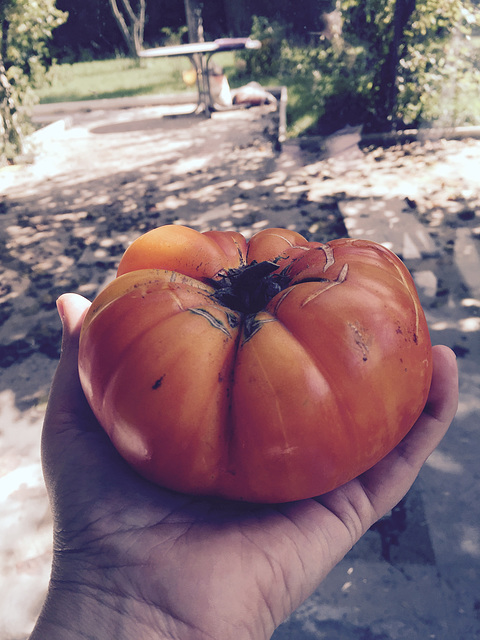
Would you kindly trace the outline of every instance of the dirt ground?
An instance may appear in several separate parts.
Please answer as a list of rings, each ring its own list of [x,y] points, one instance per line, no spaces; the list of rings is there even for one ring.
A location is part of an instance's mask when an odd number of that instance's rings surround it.
[[[38,132],[31,142],[33,163],[0,169],[0,591],[6,595],[0,605],[0,637],[5,640],[19,640],[27,635],[42,602],[50,564],[51,522],[39,465],[40,428],[51,378],[59,355],[60,329],[54,302],[62,292],[73,291],[92,299],[104,283],[112,278],[123,251],[134,238],[151,228],[168,223],[186,224],[202,231],[210,228],[235,229],[248,236],[267,226],[289,227],[321,242],[348,235],[340,204],[355,200],[400,197],[408,211],[430,236],[436,251],[407,265],[414,271],[432,275],[418,279],[417,284],[431,324],[433,342],[449,343],[461,362],[467,425],[462,433],[464,449],[437,460],[465,465],[462,484],[475,483],[469,498],[478,497],[478,472],[465,460],[479,444],[471,422],[477,420],[480,319],[480,271],[476,271],[480,245],[480,140],[423,140],[392,148],[350,148],[328,158],[322,145],[287,143],[281,152],[275,151],[276,116],[268,107],[216,114],[210,120],[196,117],[166,118],[167,107],[141,107],[72,113]],[[462,503],[463,543],[465,551],[458,562],[462,573],[470,565],[469,580],[477,597],[470,596],[464,583],[456,606],[465,612],[455,624],[453,611],[442,621],[422,623],[422,614],[372,630],[358,613],[350,619],[332,595],[330,613],[312,613],[312,604],[278,632],[278,638],[426,638],[480,638],[479,601],[480,528],[467,504]],[[436,538],[430,522],[429,543],[435,551]],[[391,563],[380,550],[374,561]],[[467,256],[460,257],[459,245],[468,246]],[[431,609],[441,616],[442,604]],[[442,539],[437,544],[442,548],[449,542]],[[411,535],[420,536],[419,524]]]

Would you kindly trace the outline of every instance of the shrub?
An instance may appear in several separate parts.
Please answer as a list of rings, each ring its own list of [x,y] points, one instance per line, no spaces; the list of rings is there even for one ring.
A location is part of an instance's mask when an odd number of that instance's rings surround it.
[[[333,36],[326,31],[315,46],[297,46],[286,40],[287,27],[259,18],[254,19],[251,35],[269,44],[265,49],[247,54],[247,74],[265,77],[277,76],[277,80],[289,86],[288,120],[291,132],[327,134],[346,125],[364,124],[364,130],[379,131],[426,125],[439,120],[445,126],[479,123],[480,119],[480,100],[476,95],[480,82],[479,47],[472,38],[476,25],[480,25],[479,8],[468,0],[338,0],[335,18],[341,29]]]
[[[17,154],[21,152],[21,139],[28,126],[28,109],[35,101],[35,90],[43,79],[46,68],[51,62],[48,49],[48,42],[54,29],[66,20],[67,15],[55,8],[55,0],[5,0],[0,1],[1,43],[2,82],[0,86],[0,106],[3,125],[0,138],[0,157],[12,161]]]

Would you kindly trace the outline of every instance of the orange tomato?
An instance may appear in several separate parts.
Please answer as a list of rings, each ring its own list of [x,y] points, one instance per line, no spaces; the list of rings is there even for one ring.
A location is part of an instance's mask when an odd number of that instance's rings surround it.
[[[335,488],[369,469],[401,441],[424,409],[432,375],[431,345],[426,321],[411,276],[399,258],[378,243],[343,238],[325,244],[310,242],[294,231],[266,228],[248,242],[238,233],[212,231],[204,233],[173,225],[158,228],[137,239],[126,251],[118,268],[118,277],[97,296],[85,319],[80,338],[79,371],[84,392],[95,414],[120,454],[144,477],[164,487],[183,492],[258,502],[283,502],[316,496]]]

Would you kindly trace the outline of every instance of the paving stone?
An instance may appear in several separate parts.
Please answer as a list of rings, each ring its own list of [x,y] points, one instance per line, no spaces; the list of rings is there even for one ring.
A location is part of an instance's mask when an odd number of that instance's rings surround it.
[[[436,275],[430,270],[422,270],[413,273],[414,281],[421,298],[434,298],[436,295],[438,283],[438,279]]]
[[[456,265],[462,276],[463,280],[470,290],[473,297],[480,298],[480,258],[476,244],[469,229],[467,228],[457,228],[454,249],[454,254]]]
[[[358,199],[339,201],[338,205],[344,218],[344,222],[350,237],[368,239],[382,244],[404,259],[416,259],[436,255],[438,251],[432,237],[426,228],[417,220],[402,198],[381,199],[373,198]]]

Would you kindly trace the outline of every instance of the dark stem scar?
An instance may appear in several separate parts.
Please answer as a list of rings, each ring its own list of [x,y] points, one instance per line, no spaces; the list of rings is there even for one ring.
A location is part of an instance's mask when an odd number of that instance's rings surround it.
[[[220,280],[210,280],[209,284],[216,290],[212,296],[215,301],[237,312],[245,314],[254,314],[264,309],[268,302],[272,298],[286,286],[289,279],[285,274],[274,273],[279,269],[276,261],[264,261],[259,263],[253,262],[247,266],[220,273]]]
[[[209,321],[212,326],[231,338],[229,329],[236,328],[239,324],[243,324],[243,344],[251,339],[265,323],[275,319],[260,319],[256,316],[260,311],[265,310],[272,299],[281,294],[275,303],[274,316],[283,301],[296,286],[304,282],[314,282],[323,283],[323,288],[304,300],[299,306],[303,307],[330,288],[344,282],[347,278],[349,264],[344,264],[334,281],[326,277],[310,277],[292,283],[292,266],[299,259],[296,258],[282,269],[281,264],[283,256],[273,259],[260,262],[253,261],[249,264],[233,269],[219,271],[216,276],[206,282],[215,290],[209,297],[214,303],[230,310],[226,312],[226,322],[221,321],[206,308],[190,308],[191,312],[202,316]],[[324,273],[335,264],[334,250],[328,245],[321,245],[313,250],[323,252],[325,256]],[[304,248],[307,253],[310,249]]]

